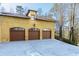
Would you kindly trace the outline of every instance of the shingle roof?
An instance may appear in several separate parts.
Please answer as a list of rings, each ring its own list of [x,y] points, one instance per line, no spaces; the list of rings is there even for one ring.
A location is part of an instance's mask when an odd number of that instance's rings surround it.
[[[5,13],[0,13],[0,16],[7,16],[12,17],[25,18],[31,18],[29,16],[16,14],[12,13],[8,13],[4,12]],[[51,18],[43,16],[36,16],[35,18],[36,20],[49,21],[56,22]]]
[[[36,20],[40,20],[47,21],[55,21],[53,19],[45,16],[36,16]]]
[[[8,13],[4,12],[6,13],[0,13],[0,16],[8,16],[15,17],[26,18],[31,18],[29,16],[21,15],[12,13]]]

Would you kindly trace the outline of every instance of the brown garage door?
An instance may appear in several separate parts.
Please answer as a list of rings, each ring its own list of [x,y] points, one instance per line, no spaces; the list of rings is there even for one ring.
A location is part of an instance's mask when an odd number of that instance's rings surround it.
[[[33,40],[40,39],[40,30],[36,28],[33,28],[29,29],[29,34],[28,32],[29,36],[29,40]]]
[[[42,31],[42,38],[45,39],[51,39],[51,31]]]
[[[25,30],[22,28],[11,28],[10,31],[10,41],[20,41],[25,40]]]

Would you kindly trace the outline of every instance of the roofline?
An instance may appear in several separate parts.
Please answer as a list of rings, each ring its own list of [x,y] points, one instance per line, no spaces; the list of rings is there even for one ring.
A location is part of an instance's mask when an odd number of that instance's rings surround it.
[[[28,16],[20,15],[22,16],[18,15],[10,15],[4,14],[0,14],[0,16],[4,16],[11,17],[21,18],[25,18],[30,19],[30,17]]]
[[[51,22],[57,22],[54,20],[44,20],[36,18],[36,20],[42,21]]]
[[[4,16],[11,17],[22,18],[30,19],[30,17],[28,16],[23,15],[11,14],[0,14],[0,16]],[[57,22],[51,18],[52,19],[45,19],[41,18],[41,19],[37,17],[36,16],[35,20],[43,21],[52,22]]]
[[[31,11],[38,12],[35,10],[30,10],[30,9],[27,11]]]

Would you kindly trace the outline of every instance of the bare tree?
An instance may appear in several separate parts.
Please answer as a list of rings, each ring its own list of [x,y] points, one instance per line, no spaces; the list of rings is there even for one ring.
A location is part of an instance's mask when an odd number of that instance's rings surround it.
[[[49,14],[55,16],[58,22],[57,24],[60,24],[56,26],[59,26],[59,32],[60,34],[59,35],[60,35],[60,39],[62,39],[62,28],[68,24],[68,27],[70,31],[69,33],[70,33],[69,41],[72,43],[76,45],[77,44],[77,41],[76,38],[77,38],[79,33],[78,34],[79,31],[77,27],[79,27],[79,25],[78,24],[79,22],[78,21],[79,20],[79,17],[78,18],[76,18],[76,15],[79,15],[79,9],[78,9],[79,7],[78,6],[79,6],[79,4],[76,4],[76,3],[69,3],[69,4],[59,4],[59,3],[56,3],[56,4],[55,3],[53,7],[50,9],[50,13]],[[77,9],[78,9],[78,10]],[[77,10],[77,11],[76,11]]]
[[[1,7],[1,13],[5,12],[5,8],[3,7]]]
[[[18,5],[17,7],[16,5],[16,10],[17,14],[18,14],[22,15],[24,11],[24,8],[23,7]]]
[[[0,4],[0,13],[1,11],[1,2]]]
[[[28,8],[26,7],[24,7],[24,14],[26,14],[28,10]]]
[[[70,19],[71,17],[70,22],[70,39],[73,44],[77,45],[77,40],[75,38],[76,34],[75,36],[75,13],[76,7],[76,3],[72,3],[74,4],[71,4],[71,15]]]
[[[14,13],[14,9],[10,7],[10,13]]]
[[[42,16],[42,8],[38,8],[38,10],[36,11],[38,11],[37,15],[40,16]]]
[[[56,16],[58,13],[58,21],[60,26],[59,27],[59,35],[61,40],[62,38],[62,29],[63,25],[64,13],[62,6],[62,4],[56,4],[58,3],[54,4],[53,11],[54,13],[55,11]]]

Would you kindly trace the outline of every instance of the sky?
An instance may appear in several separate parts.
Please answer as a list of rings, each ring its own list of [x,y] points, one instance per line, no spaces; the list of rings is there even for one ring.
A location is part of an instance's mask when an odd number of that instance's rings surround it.
[[[22,5],[23,7],[24,8],[36,10],[38,10],[38,8],[42,8],[43,13],[44,13],[50,10],[53,5],[52,3],[1,3],[1,7],[4,7],[6,12],[12,11],[16,12],[16,6],[18,5]]]

